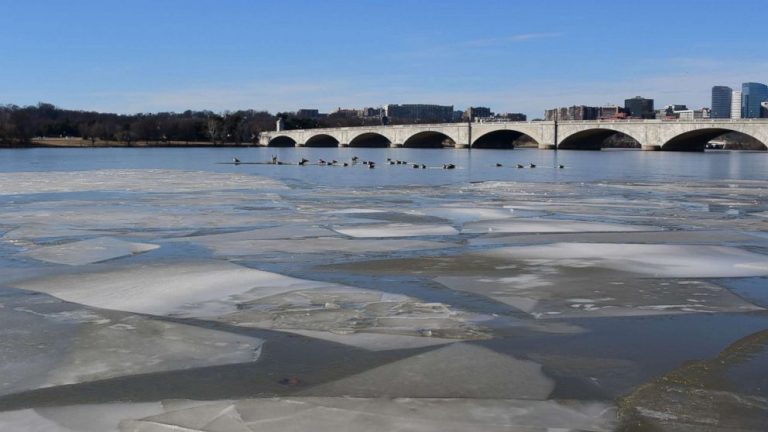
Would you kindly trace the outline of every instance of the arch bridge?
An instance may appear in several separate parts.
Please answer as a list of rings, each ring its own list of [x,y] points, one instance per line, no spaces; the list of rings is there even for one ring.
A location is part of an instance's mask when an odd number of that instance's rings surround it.
[[[353,127],[295,130],[262,132],[259,137],[259,145],[278,147],[386,147],[435,148],[513,148],[523,142],[533,144],[543,149],[578,149],[599,150],[607,139],[617,136],[643,150],[702,151],[710,140],[729,132],[736,132],[752,137],[768,149],[768,119],[702,119],[698,120],[629,120],[505,122],[457,123]]]

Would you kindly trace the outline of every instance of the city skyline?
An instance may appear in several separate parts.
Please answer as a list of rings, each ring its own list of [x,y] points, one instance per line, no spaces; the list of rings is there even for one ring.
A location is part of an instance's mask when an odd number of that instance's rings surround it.
[[[761,1],[745,0],[725,5],[720,2],[625,2],[619,5],[604,1],[556,2],[559,13],[550,17],[548,7],[490,1],[470,8],[462,2],[412,3],[400,1],[355,3],[298,1],[255,5],[244,1],[183,3],[176,1],[157,3],[142,1],[108,5],[87,1],[67,5],[43,1],[8,4],[0,20],[3,36],[0,45],[5,64],[0,74],[0,104],[32,105],[46,101],[65,108],[124,113],[169,111],[258,109],[273,112],[312,108],[327,112],[339,107],[360,107],[415,103],[492,107],[495,112],[523,112],[531,118],[542,117],[544,110],[557,106],[617,104],[638,94],[654,99],[658,106],[682,103],[694,108],[710,106],[711,86],[768,81],[768,62],[754,54],[763,52]],[[739,16],[739,35],[724,32],[712,38],[705,30],[726,16]],[[444,26],[425,25],[427,20]]]

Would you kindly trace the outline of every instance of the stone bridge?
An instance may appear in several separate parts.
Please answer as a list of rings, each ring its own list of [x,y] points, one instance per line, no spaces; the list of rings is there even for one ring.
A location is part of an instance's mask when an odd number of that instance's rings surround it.
[[[729,132],[738,132],[756,139],[768,150],[768,119],[703,119],[699,120],[632,120],[504,122],[456,123],[357,127],[272,131],[260,133],[259,142],[261,146],[288,147],[296,146],[317,147],[399,147],[422,148],[512,148],[521,142],[532,143],[543,149],[586,149],[599,150],[607,138],[617,134],[623,134],[634,140],[639,148],[646,150],[702,151],[710,140]]]

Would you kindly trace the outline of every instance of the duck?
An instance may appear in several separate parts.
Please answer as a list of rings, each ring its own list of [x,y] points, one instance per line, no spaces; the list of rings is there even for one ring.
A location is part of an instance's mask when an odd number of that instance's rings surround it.
[[[278,160],[277,156],[273,155],[271,158],[271,163],[276,165],[278,164]]]
[[[371,169],[375,168],[375,163],[373,162],[369,162],[368,165],[369,169]]]
[[[519,168],[523,168],[525,167],[521,164],[516,164],[516,167]]]
[[[494,166],[498,167],[502,167],[502,164],[500,163],[496,163],[496,165]]]
[[[412,167],[415,168],[420,168],[420,165],[418,164],[413,164]]]
[[[395,161],[389,161],[389,165],[395,165]]]
[[[455,165],[453,164],[444,164],[443,167],[443,169],[454,169],[455,167]]]
[[[421,164],[421,168],[424,169],[428,168],[427,167],[425,164]]]
[[[322,159],[319,159],[318,162],[320,165],[325,165],[326,163],[326,161]]]
[[[308,159],[302,158],[298,164],[298,165],[302,166],[306,165],[307,161],[308,163],[309,161]]]
[[[235,158],[232,159],[233,163],[235,164],[239,164],[240,162],[240,160],[239,159],[235,157]]]
[[[357,156],[353,156],[351,159],[353,163],[357,163],[358,159],[358,157]]]
[[[535,164],[531,163],[529,163],[529,167],[531,168],[535,168],[536,166]]]
[[[344,162],[343,165],[343,167],[347,167],[350,165],[346,162]]]
[[[557,166],[559,167],[557,168],[562,169],[566,167],[562,164],[561,164]]]

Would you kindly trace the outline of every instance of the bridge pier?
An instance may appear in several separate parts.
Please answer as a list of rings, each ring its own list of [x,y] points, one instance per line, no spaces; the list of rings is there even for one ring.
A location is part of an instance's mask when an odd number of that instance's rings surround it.
[[[390,148],[402,148],[403,146],[403,144],[401,143],[396,143],[392,142],[390,145]]]
[[[470,144],[466,143],[456,143],[454,146],[454,148],[459,149],[469,149],[471,148]]]
[[[646,151],[660,151],[661,149],[661,145],[641,145],[641,150]]]
[[[539,149],[548,150],[556,150],[557,148],[558,147],[554,144],[552,144],[540,143],[538,146]]]
[[[344,148],[349,147],[349,143],[339,143],[339,147],[343,147]]]

